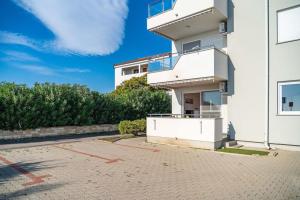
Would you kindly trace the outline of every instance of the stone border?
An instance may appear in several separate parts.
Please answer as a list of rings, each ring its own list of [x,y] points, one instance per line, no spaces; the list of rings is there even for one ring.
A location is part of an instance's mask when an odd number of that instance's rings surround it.
[[[35,139],[48,139],[52,138],[53,139],[64,138],[87,137],[102,135],[110,135],[118,133],[118,124],[104,124],[102,125],[80,126],[70,126],[58,127],[42,128],[23,130],[13,130],[15,131],[0,130],[0,143],[8,143],[16,141],[32,141]]]

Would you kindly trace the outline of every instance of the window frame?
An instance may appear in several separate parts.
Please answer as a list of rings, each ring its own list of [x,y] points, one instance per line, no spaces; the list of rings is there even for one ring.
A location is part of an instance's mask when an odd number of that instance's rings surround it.
[[[282,86],[289,85],[293,85],[297,84],[297,85],[299,84],[300,86],[300,80],[295,80],[297,81],[292,81],[278,82],[277,85],[277,114],[280,115],[285,115],[300,116],[300,111],[283,111],[282,108]]]
[[[294,5],[296,6],[292,6],[287,8],[281,9],[276,11],[276,27],[277,31],[276,29],[277,33],[277,44],[281,44],[291,42],[298,41],[300,40],[300,36],[296,39],[289,40],[283,41],[279,41],[279,19],[278,14],[281,12],[287,11],[293,9],[299,8],[300,6],[300,5]]]

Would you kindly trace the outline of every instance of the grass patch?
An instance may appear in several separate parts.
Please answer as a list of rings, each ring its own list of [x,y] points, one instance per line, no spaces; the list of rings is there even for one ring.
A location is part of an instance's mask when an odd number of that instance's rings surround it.
[[[247,149],[231,148],[225,148],[221,149],[217,149],[218,152],[231,153],[239,154],[248,155],[254,155],[265,156],[269,154],[269,152],[265,151],[251,150]]]
[[[102,140],[107,142],[111,142],[112,143],[117,141],[121,139],[121,137],[108,137],[106,138],[102,138],[98,140]]]
[[[101,140],[113,143],[119,141],[117,140],[125,139],[134,138],[135,136],[131,134],[128,134],[124,135],[112,137],[102,138],[98,140]]]

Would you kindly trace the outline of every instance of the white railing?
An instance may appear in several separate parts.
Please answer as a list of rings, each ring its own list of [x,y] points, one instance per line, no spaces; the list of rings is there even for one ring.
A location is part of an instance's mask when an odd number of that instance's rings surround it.
[[[161,114],[150,114],[147,116],[152,117],[158,117],[162,118],[166,117],[171,118],[221,118],[221,106],[219,105],[212,105],[210,106],[200,106],[200,110],[198,112],[200,113],[190,114],[173,114],[169,113]]]

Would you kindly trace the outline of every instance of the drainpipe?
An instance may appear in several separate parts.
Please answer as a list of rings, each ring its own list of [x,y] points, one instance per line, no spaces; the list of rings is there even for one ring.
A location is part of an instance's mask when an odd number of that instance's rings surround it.
[[[265,0],[265,22],[266,26],[265,37],[266,53],[265,51],[266,57],[266,61],[265,66],[266,64],[265,71],[266,76],[265,79],[265,96],[266,94],[265,101],[265,131],[264,144],[267,149],[271,149],[269,142],[269,75],[270,71],[269,66],[270,68],[269,57],[269,0]]]

